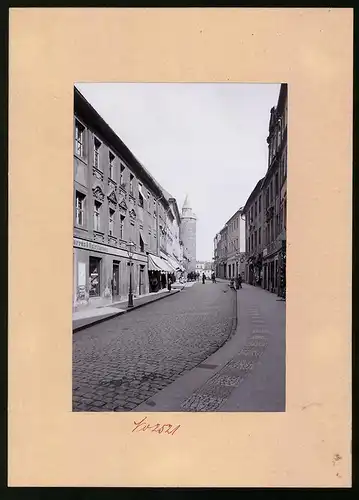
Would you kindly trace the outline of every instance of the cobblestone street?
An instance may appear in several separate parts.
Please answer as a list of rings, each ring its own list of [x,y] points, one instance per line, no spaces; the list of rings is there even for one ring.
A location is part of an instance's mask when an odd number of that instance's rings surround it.
[[[73,411],[130,411],[203,361],[226,342],[236,326],[236,294],[224,283],[213,284],[209,281],[204,285],[197,283],[192,288],[187,288],[177,294],[74,334],[73,339]]]

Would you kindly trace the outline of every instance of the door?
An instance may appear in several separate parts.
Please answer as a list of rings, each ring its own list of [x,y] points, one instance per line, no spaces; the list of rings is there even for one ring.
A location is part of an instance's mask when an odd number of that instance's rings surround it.
[[[119,278],[119,262],[115,262],[114,260],[113,264],[112,283],[112,294],[114,298],[119,297],[120,293]]]
[[[143,294],[144,280],[144,266],[142,265],[140,265],[139,274],[139,295],[141,295]]]

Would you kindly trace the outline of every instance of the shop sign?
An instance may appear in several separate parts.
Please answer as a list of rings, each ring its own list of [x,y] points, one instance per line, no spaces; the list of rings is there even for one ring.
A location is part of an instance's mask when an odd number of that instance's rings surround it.
[[[74,247],[91,251],[106,253],[116,256],[122,257],[124,258],[128,258],[128,254],[126,250],[117,249],[115,248],[100,244],[94,243],[90,241],[84,240],[78,238],[74,238],[73,243]],[[135,253],[132,259],[146,263],[147,261],[147,256],[141,255]]]

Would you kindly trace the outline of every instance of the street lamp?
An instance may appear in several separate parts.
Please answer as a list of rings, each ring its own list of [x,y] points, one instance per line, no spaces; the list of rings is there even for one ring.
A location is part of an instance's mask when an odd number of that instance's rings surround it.
[[[129,258],[130,274],[129,290],[128,299],[128,308],[134,307],[133,306],[133,300],[132,281],[132,268],[133,248],[135,247],[135,243],[133,241],[129,241],[126,245]]]

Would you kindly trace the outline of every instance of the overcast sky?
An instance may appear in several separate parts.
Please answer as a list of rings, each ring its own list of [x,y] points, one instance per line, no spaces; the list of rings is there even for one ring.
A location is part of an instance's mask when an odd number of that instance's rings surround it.
[[[213,253],[213,238],[237,209],[243,206],[258,180],[265,174],[267,167],[267,142],[270,109],[277,104],[280,84],[238,84],[230,83],[216,84],[88,83],[75,85],[79,90],[160,184],[176,198],[180,211],[187,193],[197,218],[197,260],[211,260]]]

